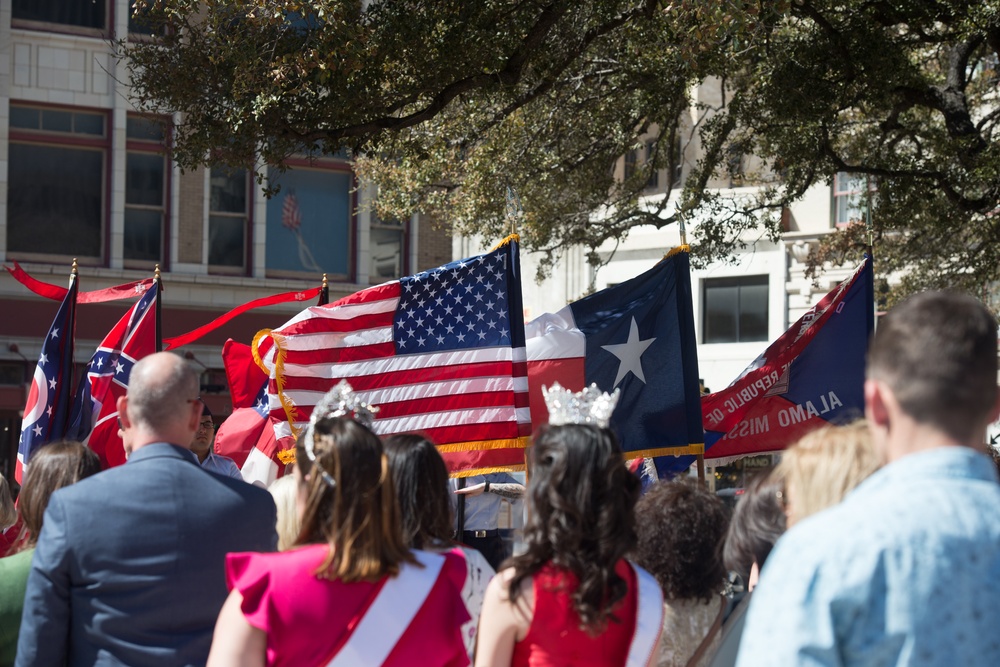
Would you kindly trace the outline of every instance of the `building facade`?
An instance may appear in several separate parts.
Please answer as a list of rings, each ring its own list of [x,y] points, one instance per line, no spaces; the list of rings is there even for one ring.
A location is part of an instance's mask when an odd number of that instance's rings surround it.
[[[450,261],[452,239],[423,220],[381,221],[370,212],[371,191],[357,180],[346,159],[291,160],[285,173],[270,172],[282,189],[269,200],[249,173],[212,167],[183,172],[164,153],[175,118],[143,116],[131,109],[126,67],[112,56],[110,44],[119,38],[143,39],[142,30],[129,23],[129,0],[13,0],[0,5],[0,261],[11,267],[15,261],[39,280],[65,285],[74,259],[79,263],[80,289],[86,291],[151,277],[156,264],[163,270],[162,318],[164,338],[191,330],[254,298],[318,286],[324,273],[329,277],[331,301],[373,284]],[[0,473],[12,473],[26,388],[58,303],[37,297],[2,271],[0,293]],[[218,421],[231,410],[220,350],[227,337],[248,344],[257,330],[279,326],[305,304],[291,303],[245,313],[195,344],[179,349],[202,374],[202,390]],[[130,300],[78,307],[76,362],[84,365],[107,332],[131,305]]]

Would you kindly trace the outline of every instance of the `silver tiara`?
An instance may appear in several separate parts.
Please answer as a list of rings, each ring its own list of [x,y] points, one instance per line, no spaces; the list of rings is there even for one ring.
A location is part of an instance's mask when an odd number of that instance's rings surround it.
[[[310,461],[316,462],[314,436],[316,424],[323,419],[329,418],[348,417],[371,429],[375,414],[379,409],[361,400],[347,381],[343,379],[318,401],[313,410],[310,419],[304,445],[305,452]],[[325,470],[319,470],[325,482],[331,486],[336,485],[333,479]]]
[[[550,425],[573,424],[591,424],[601,428],[607,428],[620,396],[620,390],[616,388],[612,394],[602,391],[594,384],[576,393],[564,388],[558,382],[548,387],[543,386],[542,391],[548,412]]]

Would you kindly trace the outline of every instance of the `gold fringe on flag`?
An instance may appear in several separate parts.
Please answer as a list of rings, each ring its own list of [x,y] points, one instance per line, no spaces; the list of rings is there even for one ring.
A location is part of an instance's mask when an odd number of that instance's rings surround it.
[[[515,242],[520,243],[520,238],[518,233],[512,233],[505,238],[490,249],[491,252],[510,244],[511,242]]]
[[[668,258],[680,253],[690,253],[690,245],[686,244],[683,244],[678,246],[671,249],[664,257],[664,259]]]
[[[438,450],[442,453],[448,453],[502,449],[514,449],[527,447],[530,441],[529,435],[516,438],[466,442],[437,445]]]

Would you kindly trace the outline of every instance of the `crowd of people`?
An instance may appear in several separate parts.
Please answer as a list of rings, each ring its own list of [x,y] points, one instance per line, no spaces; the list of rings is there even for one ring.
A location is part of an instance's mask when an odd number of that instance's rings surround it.
[[[750,482],[733,512],[700,482],[687,478],[655,484],[644,494],[607,422],[619,396],[591,388],[575,394],[556,385],[544,391],[550,418],[527,449],[528,484],[490,477],[456,489],[433,442],[416,433],[379,438],[371,429],[374,411],[343,382],[320,400],[296,443],[291,471],[265,490],[231,477],[224,461],[212,460],[211,435],[194,372],[176,354],[153,354],[134,365],[128,392],[118,405],[130,453],[127,464],[101,473],[96,455],[78,442],[51,443],[31,458],[15,512],[5,480],[0,482],[0,630],[0,665],[424,665],[461,666],[652,665],[678,667],[789,665],[1000,665],[1000,640],[993,635],[991,605],[1000,586],[1000,489],[996,468],[983,452],[985,427],[998,418],[997,322],[977,300],[949,293],[928,293],[912,298],[884,317],[870,347],[865,421],[815,430],[787,450],[776,468]],[[499,557],[493,528],[462,529],[469,513],[455,506],[456,492],[468,499],[492,493],[499,498],[525,497],[524,543],[512,557]]]

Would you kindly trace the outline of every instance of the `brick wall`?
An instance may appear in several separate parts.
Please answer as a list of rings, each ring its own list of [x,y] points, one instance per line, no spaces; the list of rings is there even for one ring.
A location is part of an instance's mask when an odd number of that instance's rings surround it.
[[[421,215],[418,226],[419,232],[417,255],[417,266],[412,268],[414,272],[433,268],[452,261],[452,234],[450,225],[439,223],[432,217]]]
[[[203,244],[203,226],[205,222],[204,209],[205,187],[205,170],[200,168],[193,171],[187,171],[180,176],[179,184],[178,239],[178,254],[177,261],[183,263],[201,264],[202,260]]]

